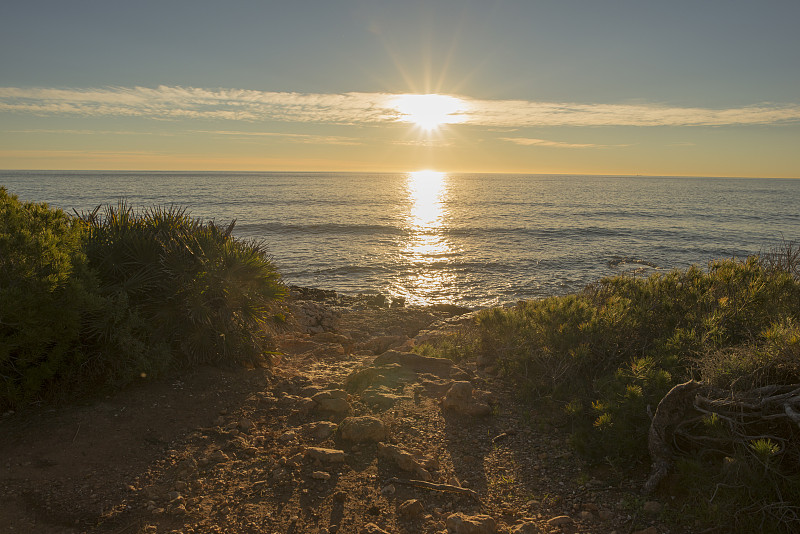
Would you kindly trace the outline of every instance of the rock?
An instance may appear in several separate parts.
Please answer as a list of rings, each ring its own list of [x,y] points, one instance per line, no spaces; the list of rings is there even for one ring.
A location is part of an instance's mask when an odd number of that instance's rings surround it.
[[[406,501],[399,505],[398,510],[398,514],[410,518],[414,518],[418,517],[423,514],[425,510],[423,504],[419,500],[415,499],[411,499]]]
[[[311,476],[314,479],[326,481],[330,479],[331,477],[330,473],[323,471],[314,471]]]
[[[327,411],[335,413],[347,413],[350,411],[351,407],[347,400],[347,392],[340,389],[333,389],[320,392],[314,395],[312,399],[316,404],[317,410]]]
[[[594,514],[588,510],[584,510],[579,513],[579,519],[586,521],[590,521],[594,519]]]
[[[306,454],[323,463],[341,463],[345,461],[345,453],[341,450],[323,448],[313,447],[308,447],[306,450]]]
[[[461,513],[456,513],[447,517],[446,524],[448,532],[452,534],[493,534],[497,532],[497,528],[495,520],[491,516],[483,515],[467,516]]]
[[[574,522],[569,516],[563,515],[561,516],[557,516],[547,520],[547,524],[551,526],[561,526],[570,525]]]
[[[386,428],[381,420],[372,416],[362,416],[358,417],[347,417],[339,424],[339,433],[342,439],[358,442],[371,441],[380,441],[386,438]]]
[[[361,344],[361,348],[371,351],[374,354],[382,354],[391,348],[403,345],[408,339],[408,337],[401,335],[395,335],[393,336],[381,336],[373,338]]]
[[[181,494],[177,491],[172,491],[167,494],[167,499],[170,501],[174,501],[181,498]]]
[[[317,439],[325,439],[331,436],[337,429],[338,425],[332,422],[326,421],[320,421],[304,424],[301,428],[303,433]]]
[[[656,501],[646,501],[643,506],[643,512],[650,514],[656,514],[660,513],[663,509],[662,504]]]
[[[217,449],[208,457],[209,461],[216,463],[222,463],[228,461],[229,457],[221,450]]]
[[[466,381],[454,382],[446,394],[442,403],[442,406],[445,410],[450,409],[466,415],[479,416],[489,415],[492,410],[488,403],[477,395],[471,383]]]
[[[642,530],[635,531],[631,534],[659,534],[657,528],[652,526]]]
[[[452,361],[447,359],[422,356],[418,354],[408,352],[388,351],[378,356],[373,361],[373,365],[380,365],[396,363],[415,372],[430,373],[443,378],[448,378],[454,365]]]
[[[389,409],[402,399],[410,399],[406,397],[395,394],[388,388],[384,386],[379,386],[377,387],[370,387],[363,392],[361,396],[365,403],[383,409]]]
[[[414,455],[394,445],[382,443],[378,443],[378,456],[394,461],[401,470],[413,472],[421,479],[425,481],[430,481],[432,477],[424,462],[424,458]]]
[[[396,490],[395,486],[391,484],[384,486],[381,490],[381,494],[386,496],[390,496],[395,494]]]
[[[526,522],[515,526],[511,528],[511,534],[540,534],[542,531],[536,523],[530,522]]]
[[[607,521],[612,519],[614,514],[610,511],[606,510],[600,510],[598,513],[599,518],[604,521]]]
[[[248,418],[241,418],[238,423],[238,428],[241,432],[248,433],[255,428],[255,424]]]
[[[361,529],[361,534],[391,534],[387,531],[382,529],[373,523],[368,523]]]
[[[278,436],[277,440],[281,443],[287,443],[296,440],[296,432],[293,430],[289,430]]]

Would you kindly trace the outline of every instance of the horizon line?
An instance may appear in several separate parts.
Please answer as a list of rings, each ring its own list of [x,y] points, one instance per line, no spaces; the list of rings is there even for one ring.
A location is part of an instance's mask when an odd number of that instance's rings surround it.
[[[24,168],[20,169],[2,168],[0,172],[59,172],[114,173],[197,173],[210,174],[217,173],[232,174],[236,173],[247,174],[272,173],[297,174],[326,174],[339,173],[362,174],[406,174],[423,171],[432,171],[454,175],[474,174],[536,176],[600,176],[656,178],[719,178],[742,179],[800,179],[800,176],[732,175],[667,174],[656,174],[600,173],[574,173],[564,172],[546,173],[540,172],[476,171],[446,171],[433,168],[425,168],[410,170],[377,170],[373,171],[355,170],[220,170],[183,169],[179,170],[161,169],[81,169],[77,168],[55,169],[44,169]]]

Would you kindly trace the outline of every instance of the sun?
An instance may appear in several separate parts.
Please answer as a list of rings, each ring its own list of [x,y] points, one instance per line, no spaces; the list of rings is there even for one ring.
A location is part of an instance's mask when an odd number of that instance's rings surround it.
[[[463,100],[452,96],[437,94],[405,94],[396,96],[391,106],[399,112],[401,121],[412,123],[424,130],[429,131],[437,129],[443,125],[464,122],[467,117],[463,114],[467,109],[467,103]]]

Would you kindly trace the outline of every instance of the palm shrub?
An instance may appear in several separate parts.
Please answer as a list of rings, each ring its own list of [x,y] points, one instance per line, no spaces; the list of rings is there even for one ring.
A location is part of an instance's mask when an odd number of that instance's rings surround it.
[[[284,288],[262,242],[233,239],[234,222],[224,227],[190,217],[184,209],[175,207],[154,207],[138,213],[123,202],[80,215],[87,228],[87,254],[91,266],[96,269],[104,292],[121,295],[147,326],[150,342],[168,345],[177,357],[176,364],[190,365],[205,362],[225,362],[252,359],[268,348],[269,336],[266,328],[274,302],[284,296]]]

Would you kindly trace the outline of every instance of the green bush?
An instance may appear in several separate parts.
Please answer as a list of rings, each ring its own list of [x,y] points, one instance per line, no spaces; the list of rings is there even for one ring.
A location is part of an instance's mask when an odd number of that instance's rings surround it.
[[[713,261],[705,272],[697,267],[639,278],[620,276],[601,280],[578,294],[521,303],[512,308],[483,310],[477,317],[477,352],[496,356],[507,375],[519,383],[521,390],[563,402],[573,425],[572,443],[587,459],[619,465],[648,464],[647,436],[650,424],[648,405],[652,411],[671,387],[694,377],[720,389],[747,390],[769,384],[800,384],[800,251],[793,245],[785,245],[783,249],[741,260]],[[708,503],[709,495],[701,492],[724,485],[726,495],[713,505],[731,522],[732,510],[739,506],[734,521],[738,526],[752,525],[755,516],[781,530],[788,524],[787,518],[800,517],[800,509],[780,506],[781,495],[799,495],[798,450],[773,452],[769,444],[759,442],[741,449],[721,451],[711,448],[700,452],[703,476],[715,484],[696,484],[695,500]],[[712,445],[724,429],[718,425],[695,424],[690,430]],[[720,455],[728,454],[739,467],[734,475],[720,472]],[[780,436],[798,436],[795,428],[782,428]],[[767,427],[750,431],[771,435]],[[745,502],[758,502],[756,507],[743,507]],[[706,510],[702,514],[719,517]]]
[[[0,408],[25,404],[46,397],[74,396],[124,385],[136,377],[157,375],[172,367],[192,365],[205,362],[224,363],[254,359],[270,347],[269,323],[280,316],[274,304],[284,296],[284,287],[261,242],[234,239],[232,223],[223,228],[193,219],[179,208],[153,208],[138,214],[123,204],[75,217],[43,204],[23,203],[0,187],[0,391]]]
[[[96,310],[101,304],[96,293],[97,282],[88,268],[87,259],[82,249],[82,227],[62,211],[51,209],[45,204],[24,203],[0,187],[0,304],[0,405],[7,406],[31,401],[68,368],[82,365],[86,356],[79,350],[82,325],[82,310]]]

